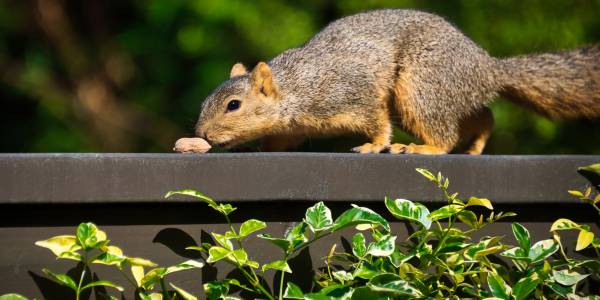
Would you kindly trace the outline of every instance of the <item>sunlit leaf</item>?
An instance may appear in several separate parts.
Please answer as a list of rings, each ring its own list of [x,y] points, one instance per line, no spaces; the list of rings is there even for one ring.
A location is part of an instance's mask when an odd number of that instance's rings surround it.
[[[536,263],[545,259],[556,252],[559,248],[558,244],[552,239],[546,239],[548,240],[543,240],[536,243],[532,246],[529,253],[529,257],[532,263]]]
[[[409,200],[403,199],[393,199],[385,197],[385,204],[390,213],[396,217],[396,218],[408,220],[419,223],[420,224],[427,229],[429,229],[431,225],[431,220],[427,217],[430,213],[428,209],[422,204],[413,202]]]
[[[274,237],[270,234],[259,234],[258,237],[262,239],[266,240],[280,248],[285,252],[289,250],[291,247],[291,243],[289,240],[282,238],[278,238]]]
[[[185,300],[197,300],[197,298],[191,294],[184,290],[171,283],[169,283],[172,288],[177,292],[177,294]]]
[[[231,250],[226,249],[222,247],[216,246],[212,247],[208,250],[208,259],[206,259],[207,262],[212,263],[220,260],[228,256],[231,252]]]
[[[396,236],[388,235],[377,241],[370,243],[367,249],[367,253],[373,256],[387,256],[391,255],[395,248],[395,244]]]
[[[8,294],[0,295],[0,300],[28,300],[27,298],[19,294],[12,293]]]
[[[524,250],[524,251],[527,256],[529,252],[531,247],[531,241],[529,232],[525,227],[518,223],[514,222],[513,224],[512,222],[512,229],[513,233],[519,244],[520,248]]]
[[[354,235],[352,239],[352,251],[355,256],[360,257],[364,256],[366,252],[366,247],[365,238],[363,234],[359,232]]]
[[[287,299],[304,299],[303,293],[300,287],[293,283],[288,281],[287,284],[283,297]]]
[[[456,204],[451,204],[442,207],[430,213],[428,217],[431,221],[436,221],[442,219],[448,218],[456,214],[461,211],[464,207],[464,206]]]
[[[131,272],[136,283],[138,287],[141,286],[141,281],[144,276],[144,267],[142,266],[137,266],[133,265],[135,266],[131,266]]]
[[[406,281],[401,279],[398,275],[390,273],[386,273],[375,276],[366,284],[374,291],[390,293],[399,296],[417,297],[421,297],[422,293],[417,289],[412,286]]]
[[[576,249],[574,250],[578,251],[582,250],[588,247],[593,241],[594,237],[594,233],[590,231],[584,230],[580,230],[577,240],[576,247]]]
[[[47,275],[54,281],[60,284],[68,287],[74,290],[77,290],[77,286],[74,280],[71,278],[66,274],[55,273],[46,268],[45,268],[41,270]]]
[[[426,169],[420,168],[416,168],[417,173],[418,172],[431,181],[435,181],[436,180],[436,176],[428,170]]]
[[[241,224],[240,230],[239,231],[239,235],[240,237],[244,237],[256,231],[263,229],[267,227],[266,223],[262,221],[254,219],[250,219]]]
[[[578,229],[580,228],[580,225],[568,219],[564,218],[560,218],[553,223],[550,230],[551,231],[563,230]]]
[[[124,290],[124,288],[110,281],[106,280],[99,280],[94,282],[93,282],[86,285],[81,288],[82,291],[86,289],[98,286],[111,287],[116,289],[121,292],[125,291]]]
[[[470,197],[467,202],[466,206],[482,206],[488,208],[489,210],[493,210],[493,207],[491,201],[488,199],[484,198]]]
[[[275,260],[277,261],[270,262],[262,266],[262,271],[265,272],[266,270],[273,269],[286,272],[288,273],[292,273],[292,271],[287,262],[282,260]]]
[[[172,273],[195,268],[202,268],[204,265],[204,263],[193,260],[188,260],[181,263],[171,266],[167,268],[162,276]]]
[[[591,274],[579,274],[578,272],[574,271],[570,271],[567,269],[563,269],[565,270],[556,271],[558,270],[552,270],[552,277],[559,283],[563,285],[568,286],[575,285],[575,284],[589,276]]]
[[[488,273],[487,279],[488,285],[493,296],[502,299],[506,299],[506,300],[510,299],[510,296],[512,291],[509,285],[507,285],[500,275],[492,273]]]
[[[346,227],[355,225],[360,224],[374,224],[381,225],[386,232],[390,232],[390,227],[388,222],[382,217],[378,214],[371,210],[367,208],[356,206],[346,211],[336,219],[332,228],[332,231],[336,231]]]
[[[82,248],[76,244],[76,237],[72,235],[61,235],[57,236],[41,241],[35,241],[35,245],[46,248],[52,251],[56,256],[60,256],[63,252],[72,251],[76,251]]]
[[[538,273],[533,273],[526,277],[520,279],[514,286],[512,296],[517,300],[526,299],[529,294],[534,291],[537,286],[541,283],[541,280],[537,274]]]
[[[313,232],[320,231],[328,229],[333,225],[333,221],[330,209],[326,207],[322,201],[307,209],[305,215],[304,222],[308,225]]]
[[[332,285],[326,287],[315,293],[308,293],[304,295],[304,300],[345,300],[350,298],[353,290],[349,287],[344,285]]]

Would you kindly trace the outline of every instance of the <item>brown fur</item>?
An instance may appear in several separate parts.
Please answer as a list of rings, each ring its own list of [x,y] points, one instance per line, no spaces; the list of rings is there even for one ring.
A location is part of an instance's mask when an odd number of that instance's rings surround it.
[[[343,18],[330,24],[301,47],[289,49],[267,63],[260,62],[249,74],[241,63],[233,66],[230,79],[217,88],[205,101],[197,125],[197,134],[213,143],[229,147],[254,139],[265,138],[265,148],[269,150],[285,150],[307,137],[359,133],[368,137],[370,142],[352,149],[361,153],[376,153],[388,149],[392,153],[442,154],[450,152],[460,140],[469,142],[467,153],[478,154],[482,152],[493,127],[493,118],[487,106],[496,96],[501,95],[550,117],[600,117],[600,47],[596,46],[559,53],[524,56],[506,59],[497,59],[490,56],[457,29],[439,16],[411,10],[376,10]],[[424,145],[390,145],[392,122],[423,140]],[[240,100],[241,108],[228,112],[227,105],[232,99]]]

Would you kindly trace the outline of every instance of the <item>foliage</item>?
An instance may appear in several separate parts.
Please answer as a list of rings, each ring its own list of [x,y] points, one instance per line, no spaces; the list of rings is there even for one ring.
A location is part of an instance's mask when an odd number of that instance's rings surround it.
[[[151,261],[143,258],[125,256],[120,248],[109,244],[106,233],[92,223],[81,223],[76,230],[76,235],[64,235],[52,237],[46,240],[35,242],[37,246],[47,248],[59,259],[68,259],[77,261],[81,267],[80,274],[77,279],[65,274],[55,273],[46,268],[42,270],[49,278],[61,285],[67,286],[75,292],[75,299],[79,300],[82,292],[88,289],[99,286],[113,288],[122,293],[124,288],[107,280],[94,280],[90,269],[92,264],[99,264],[113,266],[122,274],[133,287],[141,299],[145,300],[158,299],[175,299],[175,293],[186,299],[195,299],[192,295],[171,284],[175,292],[169,291],[166,287],[164,276],[171,273],[194,268],[201,268],[205,264],[193,260],[189,260],[170,267],[159,267]],[[160,293],[153,292],[156,283],[160,284]],[[118,299],[113,296],[105,295],[110,299]],[[128,268],[132,276],[125,273]],[[152,269],[145,272],[144,267]]]
[[[385,198],[385,206],[395,219],[407,222],[413,229],[407,238],[401,239],[383,216],[368,208],[354,205],[334,218],[331,211],[322,201],[307,209],[304,218],[292,226],[282,237],[262,232],[268,227],[264,221],[249,219],[236,226],[230,221],[230,215],[237,210],[232,205],[220,203],[199,192],[191,190],[171,191],[165,197],[180,195],[195,197],[222,215],[228,225],[226,232],[211,232],[214,242],[186,248],[201,252],[206,263],[213,264],[220,261],[233,266],[242,274],[242,278],[226,278],[202,283],[208,299],[237,299],[234,294],[241,290],[254,294],[255,298],[280,299],[446,299],[472,298],[483,299],[576,298],[584,296],[578,288],[587,277],[600,278],[600,241],[587,225],[581,225],[564,218],[556,220],[550,228],[551,238],[538,241],[532,239],[528,230],[520,223],[512,223],[512,230],[516,245],[505,244],[503,236],[481,236],[480,230],[502,219],[514,216],[511,212],[496,212],[490,199],[475,197],[463,198],[449,191],[449,180],[440,173],[435,174],[425,169],[416,170],[439,188],[445,200],[445,205],[432,210],[419,203],[404,199]],[[204,263],[189,261],[162,269],[146,259],[126,257],[120,249],[109,244],[105,233],[91,223],[81,223],[75,235],[57,236],[35,244],[50,249],[58,258],[75,260],[84,265],[79,280],[44,269],[45,273],[53,280],[74,290],[76,300],[83,290],[100,285],[122,290],[120,286],[105,280],[88,282],[90,264],[103,264],[115,266],[132,284],[141,299],[173,299],[177,296],[187,300],[196,298],[172,284],[173,292],[167,289],[164,277],[168,274],[185,269],[202,267]],[[314,271],[314,290],[302,290],[298,284],[286,279],[286,275],[295,271],[288,261],[314,242],[341,230],[349,231],[353,228],[357,230],[352,236],[350,249],[339,251],[335,243],[325,255],[325,267]],[[243,245],[254,236],[276,246],[281,252],[263,264],[255,260]],[[574,230],[579,232],[575,250],[594,249],[599,259],[576,259],[567,257],[560,235],[564,230]],[[279,273],[279,284],[271,290],[262,278],[269,272]],[[588,200],[589,192],[576,194]],[[152,292],[158,282],[160,293]],[[132,279],[123,271],[130,268]],[[153,267],[148,272],[144,272],[144,267]],[[593,299],[599,299],[594,295],[586,295]]]
[[[494,56],[504,57],[534,52],[554,51],[598,42],[600,38],[600,2],[596,0],[517,1],[437,0],[374,0],[306,1],[272,0],[266,1],[222,0],[72,1],[10,1],[0,1],[0,125],[4,138],[0,140],[0,152],[145,152],[170,151],[173,142],[182,135],[191,134],[202,100],[227,76],[232,65],[240,60],[250,67],[260,60],[268,60],[288,48],[299,46],[334,19],[369,9],[386,8],[420,9],[442,15]],[[486,151],[490,153],[598,153],[600,149],[600,124],[587,121],[550,121],[502,100],[492,105],[497,125]],[[304,150],[347,151],[351,146],[340,140],[323,142],[317,140],[305,145]],[[397,142],[410,142],[406,135],[395,134]]]

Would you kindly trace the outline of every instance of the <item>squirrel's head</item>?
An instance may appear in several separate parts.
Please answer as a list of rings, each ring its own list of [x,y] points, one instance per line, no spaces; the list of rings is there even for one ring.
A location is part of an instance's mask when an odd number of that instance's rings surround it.
[[[226,148],[230,148],[239,144],[262,137],[274,130],[280,117],[279,105],[280,95],[278,87],[274,82],[270,67],[265,62],[260,62],[249,74],[242,64],[238,63],[233,66],[230,73],[230,79],[223,83],[210,95],[204,101],[196,128],[196,135],[205,139],[212,145],[218,145]]]

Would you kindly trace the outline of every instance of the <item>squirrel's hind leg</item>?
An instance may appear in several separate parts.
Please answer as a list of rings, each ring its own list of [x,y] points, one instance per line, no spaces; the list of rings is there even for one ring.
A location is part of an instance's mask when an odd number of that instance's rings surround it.
[[[432,155],[445,154],[449,152],[449,150],[438,146],[425,144],[423,145],[417,145],[412,143],[408,145],[396,143],[390,146],[389,150],[391,154],[423,154]]]
[[[492,132],[494,121],[492,113],[490,109],[485,106],[483,109],[461,122],[461,139],[470,143],[465,153],[473,155],[477,155],[481,154]]]

